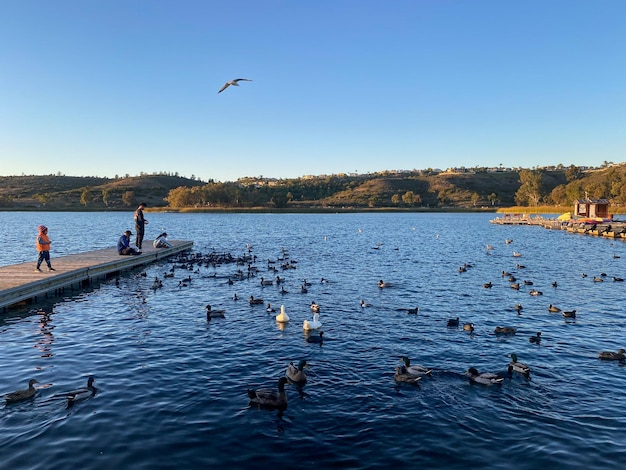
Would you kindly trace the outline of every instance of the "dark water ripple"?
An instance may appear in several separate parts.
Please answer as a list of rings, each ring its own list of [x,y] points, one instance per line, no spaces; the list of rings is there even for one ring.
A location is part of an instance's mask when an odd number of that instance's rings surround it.
[[[159,291],[151,291],[152,280],[171,268],[166,261],[122,276],[118,285],[111,279],[79,294],[0,316],[0,390],[23,388],[31,376],[43,385],[34,401],[4,407],[0,412],[0,447],[5,468],[85,467],[90,468],[168,468],[183,463],[186,467],[289,468],[339,467],[344,468],[621,468],[626,458],[625,364],[598,361],[597,352],[624,347],[625,288],[610,276],[624,277],[624,243],[534,228],[490,226],[487,215],[445,214],[354,214],[348,215],[274,214],[149,214],[151,231],[167,230],[171,237],[194,240],[196,250],[241,253],[250,242],[263,275],[269,259],[276,259],[285,248],[298,268],[279,272],[290,294],[280,296],[277,286],[261,287],[258,277],[227,285],[238,266],[202,267],[199,273],[178,269]],[[33,260],[32,232],[39,223],[49,225],[55,256],[110,246],[129,225],[129,214],[91,214],[86,223],[83,214],[1,213],[0,236],[14,249],[0,251],[0,264]],[[305,358],[311,365],[308,382],[301,395],[294,386],[287,386],[289,405],[284,414],[248,406],[247,388],[275,387],[287,364]],[[530,381],[515,373],[500,387],[471,386],[464,374],[468,367],[505,374],[512,351],[533,368]],[[435,369],[416,386],[394,383],[393,372],[401,354]],[[307,343],[302,327],[312,300],[319,302],[326,341],[321,345]],[[93,398],[68,408],[64,393],[83,384],[94,373],[98,392]],[[251,307],[246,300],[251,295],[263,298],[278,310],[282,303],[293,320],[282,329],[262,306]],[[546,311],[549,303],[579,311],[575,322]],[[503,270],[535,283],[515,291],[501,275]],[[474,334],[446,326],[448,317],[476,324]],[[205,320],[205,304],[227,309],[226,319]],[[495,326],[516,326],[516,336],[500,337],[493,334]],[[527,340],[541,330],[543,341],[538,347]],[[304,277],[312,284],[307,295],[299,292]],[[190,287],[178,288],[179,279],[192,275]],[[375,286],[380,278],[393,285],[385,290]],[[607,281],[595,284],[591,277],[606,273]],[[419,306],[419,315],[408,315],[403,309]],[[543,291],[544,296],[529,296],[530,287]],[[474,266],[461,274],[458,268],[466,262]],[[524,306],[520,316],[513,308],[518,302]],[[364,309],[359,306],[361,298],[372,305]],[[524,255],[513,259],[513,249]],[[235,291],[242,300],[232,301]]]

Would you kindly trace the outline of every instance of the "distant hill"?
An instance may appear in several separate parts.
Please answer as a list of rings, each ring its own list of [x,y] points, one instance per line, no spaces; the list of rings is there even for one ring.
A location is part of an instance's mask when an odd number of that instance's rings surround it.
[[[494,203],[505,204],[513,204],[514,196],[520,185],[518,172],[487,172],[465,173],[450,173],[446,172],[433,175],[423,175],[407,177],[396,176],[390,177],[382,177],[366,181],[356,187],[337,193],[330,197],[324,199],[324,203],[331,205],[338,205],[375,206],[381,203],[391,203],[394,194],[399,196],[402,202],[402,196],[408,191],[420,196],[414,205],[433,207],[448,206],[469,207],[475,205],[489,205],[489,194],[495,194]],[[549,178],[550,186],[566,182],[563,172],[557,172]]]
[[[481,168],[440,171],[433,170],[387,171],[377,173],[310,176],[289,179],[255,178],[243,178],[233,182],[207,182],[170,175],[158,174],[119,178],[76,177],[68,176],[18,176],[0,177],[0,210],[126,210],[145,200],[150,207],[166,207],[174,209],[212,210],[217,209],[269,209],[324,210],[336,208],[359,209],[470,209],[524,206],[543,204],[564,207],[572,206],[574,200],[585,197],[609,199],[614,207],[626,204],[626,162],[593,169],[583,169],[575,166],[537,169],[489,169]]]
[[[126,210],[141,201],[147,202],[150,207],[166,206],[167,202],[164,199],[172,189],[179,187],[205,186],[206,182],[171,175],[145,175],[112,179],[111,178],[62,176],[58,175],[47,175],[45,176],[0,176],[0,208],[16,210],[111,210],[122,209]]]

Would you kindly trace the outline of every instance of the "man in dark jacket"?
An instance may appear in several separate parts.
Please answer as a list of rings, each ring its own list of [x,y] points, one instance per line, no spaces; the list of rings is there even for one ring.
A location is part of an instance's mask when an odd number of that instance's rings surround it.
[[[148,206],[145,202],[140,202],[138,207],[134,214],[135,227],[137,232],[136,237],[136,245],[138,249],[141,249],[144,236],[145,225],[149,222],[144,218],[143,210]]]
[[[117,245],[117,250],[119,255],[136,255],[141,254],[141,251],[138,251],[131,247],[130,246],[130,237],[132,236],[132,232],[128,229],[119,239]]]

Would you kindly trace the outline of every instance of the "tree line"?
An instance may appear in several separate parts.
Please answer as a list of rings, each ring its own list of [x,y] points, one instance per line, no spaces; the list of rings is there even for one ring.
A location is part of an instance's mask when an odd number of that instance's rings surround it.
[[[354,176],[341,175],[275,180],[254,179],[244,182],[212,182],[196,187],[180,187],[170,190],[165,200],[171,208],[210,207],[237,208],[266,206],[280,208],[313,206],[396,207],[444,207],[448,206],[467,207],[505,205],[536,206],[542,204],[569,206],[574,200],[586,197],[608,199],[617,205],[626,204],[626,165],[622,164],[587,172],[575,165],[555,171],[548,172],[543,169],[521,169],[517,171],[508,195],[499,185],[496,189],[485,176],[478,173],[467,175],[462,179],[449,174],[358,175]],[[383,179],[388,186],[382,184]]]

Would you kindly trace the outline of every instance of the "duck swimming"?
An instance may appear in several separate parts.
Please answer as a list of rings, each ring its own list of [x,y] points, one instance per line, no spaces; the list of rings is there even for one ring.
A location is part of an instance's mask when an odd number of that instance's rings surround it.
[[[432,370],[420,365],[411,365],[411,362],[408,356],[403,356],[399,359],[404,362],[404,365],[407,373],[416,376],[431,375]]]
[[[407,314],[417,314],[419,310],[419,307],[416,307],[412,309],[411,308],[407,309]]]
[[[319,315],[320,314],[316,313],[313,316],[313,320],[309,321],[310,320],[304,320],[303,325],[303,329],[308,331],[309,330],[313,330],[321,328],[322,324],[319,320]]]
[[[206,311],[207,320],[209,320],[212,318],[225,318],[225,310],[213,310],[211,306],[212,305],[208,305],[205,307]]]
[[[275,311],[275,310],[271,305],[270,303],[267,303],[266,309],[267,313],[274,313]]]
[[[472,323],[465,323],[463,326],[463,330],[466,331],[473,332],[474,330],[474,324]]]
[[[368,303],[367,303],[363,300],[361,300],[360,305],[363,308],[369,307],[372,305]]]
[[[522,374],[528,377],[530,373],[530,367],[523,363],[517,362],[517,356],[514,352],[508,356],[511,358],[511,362],[509,363],[508,368],[509,373],[514,371]]]
[[[90,397],[96,394],[97,390],[93,385],[95,380],[94,376],[89,376],[86,387],[82,388],[72,391],[67,394],[68,406],[76,402]]]
[[[287,398],[284,387],[288,380],[286,377],[281,377],[278,382],[278,391],[265,388],[254,390],[249,388],[247,391],[250,402],[264,407],[272,408],[285,409],[287,406]]]
[[[564,318],[576,318],[576,310],[571,310],[573,311],[564,311],[562,314]]]
[[[448,319],[447,322],[447,326],[450,327],[458,327],[459,325],[459,317],[454,318],[456,319]]]
[[[547,311],[555,313],[560,312],[561,312],[561,309],[551,304],[550,304]]]
[[[305,367],[308,368],[308,363],[304,360],[300,360],[297,366],[295,366],[292,361],[288,366],[285,374],[289,382],[298,386],[302,387],[306,384],[307,378],[306,374],[303,370]]]
[[[14,391],[5,395],[5,399],[7,403],[17,402],[29,399],[35,396],[36,390],[34,386],[35,383],[38,383],[38,381],[34,379],[29,380],[29,385],[28,389]]]
[[[513,335],[517,332],[516,328],[512,327],[502,327],[498,326],[494,329],[494,333],[497,335]]]
[[[389,283],[385,283],[382,279],[378,281],[378,287],[382,289],[383,288],[389,287],[390,285]]]
[[[276,321],[280,323],[284,323],[289,322],[290,318],[289,317],[286,313],[285,310],[284,305],[281,305],[280,310],[280,314],[275,317]]]
[[[470,378],[470,382],[488,386],[500,384],[504,381],[504,378],[496,374],[490,373],[484,373],[480,374],[476,368],[470,367],[466,373]]]
[[[251,295],[249,299],[249,301],[250,305],[254,305],[263,304],[264,302],[264,300],[263,299],[255,298]]]
[[[608,351],[603,351],[599,353],[599,359],[608,360],[617,360],[622,361],[626,358],[625,356],[626,350],[622,349],[620,349],[616,352]]]
[[[529,339],[529,342],[532,343],[536,344],[540,344],[541,340],[541,332],[537,332],[535,336],[531,336]]]
[[[403,382],[413,384],[417,384],[422,377],[416,375],[410,374],[405,366],[397,366],[394,376],[394,380],[398,382]]]

